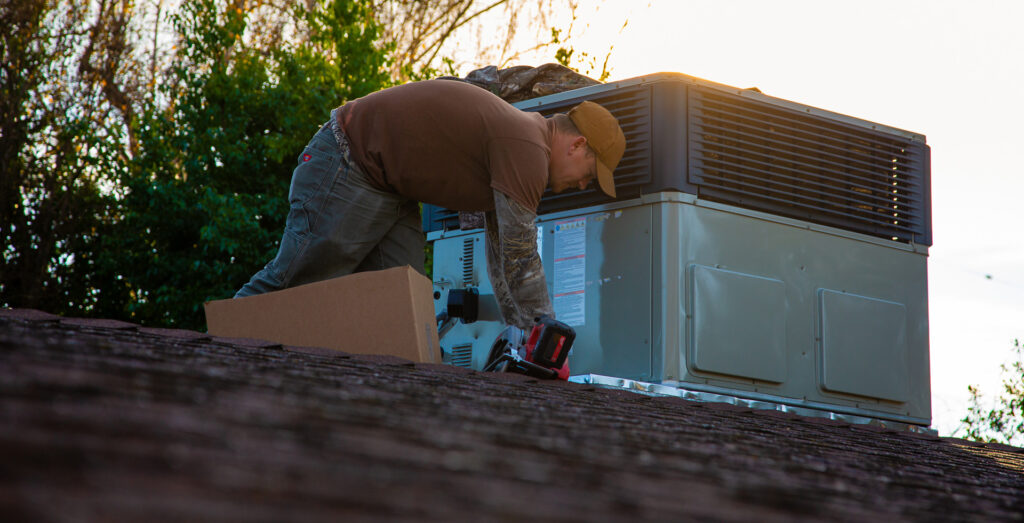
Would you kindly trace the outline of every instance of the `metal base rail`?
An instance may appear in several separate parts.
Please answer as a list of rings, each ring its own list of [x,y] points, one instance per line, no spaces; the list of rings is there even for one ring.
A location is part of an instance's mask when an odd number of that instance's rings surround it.
[[[750,393],[748,397],[737,396],[734,390],[719,390],[715,387],[692,384],[656,384],[621,378],[591,374],[570,376],[569,382],[592,385],[599,387],[620,389],[652,396],[671,396],[693,401],[727,404],[755,409],[780,411],[807,417],[831,419],[854,424],[867,425],[900,431],[906,431],[937,436],[938,431],[927,426],[928,421],[905,417],[893,416],[899,419],[885,419],[857,414],[853,409],[843,412],[837,406],[755,393]]]

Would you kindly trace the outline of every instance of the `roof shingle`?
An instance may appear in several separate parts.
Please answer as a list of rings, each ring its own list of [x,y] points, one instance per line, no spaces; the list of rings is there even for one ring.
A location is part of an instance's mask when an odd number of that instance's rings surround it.
[[[907,519],[1022,519],[1024,512],[1024,450],[775,412],[649,396],[579,384],[540,381],[517,375],[481,373],[454,367],[209,336],[194,332],[144,328],[120,322],[60,318],[37,311],[0,309],[0,511],[26,521],[194,519],[275,521],[360,520],[677,520],[685,518],[744,521]]]

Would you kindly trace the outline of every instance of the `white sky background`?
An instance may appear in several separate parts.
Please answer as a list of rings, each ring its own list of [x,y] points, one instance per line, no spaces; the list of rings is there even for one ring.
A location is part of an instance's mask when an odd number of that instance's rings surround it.
[[[1024,64],[1024,1],[885,1],[627,0],[600,2],[581,0],[572,43],[576,51],[599,56],[598,65],[613,44],[609,64],[612,81],[663,71],[678,72],[737,87],[757,87],[769,95],[924,134],[932,150],[932,190],[933,244],[929,261],[929,305],[933,426],[943,435],[952,434],[967,411],[967,384],[978,384],[990,400],[1001,391],[999,365],[1010,361],[1014,338],[1024,338],[1024,210],[1019,206],[1024,193]],[[553,50],[515,62],[534,65],[552,61]]]

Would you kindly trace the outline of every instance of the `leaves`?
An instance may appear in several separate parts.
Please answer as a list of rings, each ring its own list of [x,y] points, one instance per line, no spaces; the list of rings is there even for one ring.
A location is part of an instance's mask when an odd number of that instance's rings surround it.
[[[40,308],[62,314],[95,304],[92,247],[99,235],[105,234],[111,223],[111,195],[101,189],[114,183],[121,167],[123,128],[112,124],[109,105],[103,95],[104,79],[83,72],[82,39],[90,49],[100,46],[86,28],[102,21],[103,13],[91,14],[85,5],[30,1],[0,3],[1,24],[0,107],[0,246],[0,305]],[[116,40],[109,35],[102,42],[109,46]]]
[[[241,36],[247,29],[248,13],[210,0],[188,0],[174,21],[182,42],[171,78],[162,86],[165,105],[150,104],[139,119],[139,152],[121,182],[128,194],[120,202],[119,234],[104,238],[102,271],[133,292],[117,316],[144,323],[203,328],[202,304],[208,300],[229,297],[275,254],[288,207],[287,192],[295,155],[335,108],[347,99],[372,92],[387,84],[385,53],[375,46],[377,31],[373,18],[357,1],[335,0],[309,13],[301,8],[291,11],[299,23],[308,23],[317,36],[288,49],[264,51],[243,45]]]
[[[1015,445],[1024,445],[1024,352],[1019,340],[1014,340],[1015,360],[1008,366],[1004,364],[1000,366],[1003,377],[1003,391],[997,398],[995,406],[990,408],[983,405],[983,397],[979,388],[975,386],[968,386],[970,397],[967,416],[961,420],[966,432],[965,438],[977,441],[997,442]]]
[[[295,157],[336,106],[397,82],[455,73],[455,61],[446,55],[483,16],[499,14],[494,34],[472,30],[495,43],[473,55],[507,59],[516,28],[534,25],[548,31],[545,18],[556,0],[517,0],[432,0],[421,2],[390,0],[263,0],[101,1],[28,0],[0,3],[0,191],[0,306],[31,307],[56,313],[124,319],[144,324],[204,328],[202,305],[205,300],[229,297],[275,254],[288,207],[287,192]]]

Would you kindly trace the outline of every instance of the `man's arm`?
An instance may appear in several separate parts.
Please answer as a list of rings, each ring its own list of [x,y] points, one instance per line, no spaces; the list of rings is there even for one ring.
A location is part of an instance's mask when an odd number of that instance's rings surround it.
[[[545,314],[554,317],[553,308],[548,294],[545,276],[537,246],[536,215],[534,211],[527,208],[498,191],[494,191],[495,210],[485,214],[486,244],[488,274],[505,322],[528,331],[532,328],[533,318]]]

